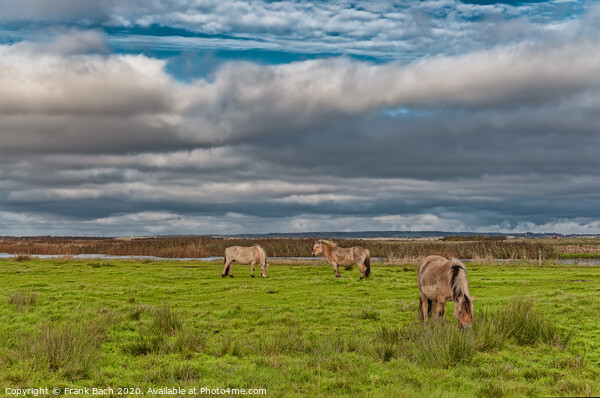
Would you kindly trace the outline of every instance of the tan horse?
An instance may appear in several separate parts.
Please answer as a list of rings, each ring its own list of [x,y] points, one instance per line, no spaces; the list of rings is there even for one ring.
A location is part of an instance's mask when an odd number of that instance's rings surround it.
[[[473,319],[473,301],[474,297],[469,297],[468,282],[466,268],[458,259],[454,259],[449,260],[443,257],[433,255],[424,258],[418,265],[417,274],[418,287],[420,292],[420,307],[423,319],[426,323],[431,314],[433,303],[437,301],[438,311],[438,315],[441,319],[444,313],[444,306],[447,301],[454,301],[454,316],[462,326],[471,326]]]
[[[336,277],[340,277],[338,266],[349,267],[356,263],[360,271],[360,279],[370,276],[370,254],[368,249],[359,246],[355,246],[350,248],[341,248],[333,242],[326,240],[317,240],[313,247],[313,256],[323,254],[332,265]]]
[[[261,267],[261,276],[266,279],[266,272],[268,268],[267,257],[265,250],[260,245],[255,245],[250,247],[232,246],[225,249],[224,264],[222,275],[223,278],[227,275],[233,278],[232,269],[233,262],[237,262],[239,264],[252,264],[251,273],[251,277],[254,277],[254,271],[256,263],[259,263]]]

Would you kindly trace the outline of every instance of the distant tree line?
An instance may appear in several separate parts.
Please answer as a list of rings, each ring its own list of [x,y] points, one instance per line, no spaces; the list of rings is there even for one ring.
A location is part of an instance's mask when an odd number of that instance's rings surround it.
[[[495,235],[491,236],[485,235],[452,235],[446,236],[439,240],[446,241],[503,241],[507,238],[503,235]]]

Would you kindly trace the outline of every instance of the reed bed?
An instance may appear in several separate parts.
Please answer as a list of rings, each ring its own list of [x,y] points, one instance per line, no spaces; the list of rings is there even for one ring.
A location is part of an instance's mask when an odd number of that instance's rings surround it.
[[[165,257],[169,258],[189,258],[222,256],[226,247],[235,245],[246,246],[260,243],[271,257],[311,257],[314,238],[263,238],[259,239],[225,238],[199,236],[126,239],[118,238],[66,238],[56,237],[4,238],[0,239],[0,252],[13,254],[25,257],[29,255],[61,255],[96,254]],[[393,262],[413,261],[427,255],[435,254],[447,257],[480,259],[486,261],[495,259],[545,260],[558,258],[561,253],[559,247],[539,241],[498,241],[488,240],[466,241],[410,241],[345,239],[336,241],[343,247],[363,246],[369,249],[372,257],[384,257]]]

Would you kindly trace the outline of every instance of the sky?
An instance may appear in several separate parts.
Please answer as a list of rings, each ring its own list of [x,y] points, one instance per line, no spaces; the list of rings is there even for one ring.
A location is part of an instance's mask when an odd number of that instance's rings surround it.
[[[0,0],[0,235],[67,235],[104,236],[389,230],[438,231],[600,233],[600,4],[593,1],[329,1],[156,0],[152,1]]]

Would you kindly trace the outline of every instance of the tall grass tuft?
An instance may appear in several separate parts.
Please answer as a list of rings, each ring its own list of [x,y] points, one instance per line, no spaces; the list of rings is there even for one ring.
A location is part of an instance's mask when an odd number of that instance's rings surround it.
[[[356,336],[333,334],[327,334],[323,335],[319,334],[311,334],[307,336],[304,351],[317,361],[325,358],[329,358],[337,354],[349,352],[356,352],[367,344],[366,339],[361,338],[361,336]]]
[[[128,317],[133,320],[140,320],[142,315],[145,313],[149,313],[152,312],[152,307],[145,304],[140,304],[135,307],[131,308],[128,313]]]
[[[123,351],[129,354],[139,356],[151,354],[159,353],[164,351],[165,343],[165,336],[161,334],[152,334],[148,335],[141,335],[132,341],[129,342],[123,346]]]
[[[59,373],[71,380],[77,380],[89,377],[100,356],[99,346],[106,337],[103,322],[97,321],[84,323],[69,323],[61,325],[45,324],[35,333],[27,343],[28,352],[38,366],[42,366],[53,372]]]
[[[242,347],[239,341],[234,339],[230,336],[225,336],[222,340],[217,352],[217,356],[223,356],[227,355],[236,356],[242,356]]]
[[[501,398],[506,396],[503,386],[500,380],[497,381],[487,380],[479,387],[476,393],[476,397],[489,398]]]
[[[170,306],[164,304],[157,308],[153,312],[153,320],[152,329],[161,334],[168,335],[173,335],[177,330],[181,328],[181,322],[176,313],[172,312]]]
[[[385,362],[397,357],[402,347],[402,331],[395,327],[390,327],[382,326],[375,334],[373,347],[377,356],[383,361]]]
[[[153,308],[143,304],[141,304],[129,311],[129,318],[133,320],[140,320],[142,314],[147,313],[151,314],[152,320],[150,326],[145,328],[144,332],[138,335],[132,340],[123,345],[123,351],[132,355],[144,355],[160,353],[178,352],[187,354],[188,356],[192,352],[198,352],[204,349],[205,335],[182,330],[182,323],[177,314],[172,311],[169,305],[164,304],[157,308]]]
[[[26,307],[32,307],[35,305],[38,296],[37,293],[32,293],[28,295],[20,292],[14,292],[8,299],[8,304],[16,305],[18,312],[23,312]]]
[[[474,321],[472,327],[473,337],[478,351],[490,351],[502,348],[507,340],[507,336],[505,332],[499,329],[498,320],[499,318],[497,313],[491,313],[485,309],[476,315],[476,321]]]
[[[411,324],[404,330],[404,334],[408,337],[412,344],[412,354],[415,360],[423,365],[438,366],[448,368],[471,359],[476,351],[475,339],[471,330],[462,328],[455,322],[434,322],[423,325],[416,323]]]
[[[179,330],[176,335],[173,344],[173,350],[181,353],[188,354],[196,352],[200,352],[204,350],[206,346],[206,340],[207,338],[206,333],[193,331]]]
[[[563,334],[559,330],[551,321],[535,310],[531,301],[518,298],[506,304],[497,314],[497,327],[499,332],[515,339],[519,345],[534,345],[539,342],[565,347],[571,338],[571,334]]]
[[[565,347],[571,339],[571,334],[564,334],[537,310],[531,301],[522,299],[515,299],[494,313],[484,310],[476,315],[472,328],[463,328],[451,318],[441,320],[432,318],[429,323],[425,324],[416,321],[405,326],[400,333],[403,337],[404,345],[401,351],[420,364],[449,368],[471,359],[476,352],[486,352],[502,348],[511,337],[519,345],[534,345],[538,343],[543,343],[561,347]],[[392,352],[390,345],[379,345],[378,356],[385,360],[392,357],[388,352]],[[393,341],[394,336],[390,337],[390,333],[383,329],[379,333],[374,345],[378,348],[378,340],[384,340]],[[571,361],[567,363],[577,367],[578,361]]]
[[[364,307],[361,312],[359,317],[362,319],[377,321],[379,319],[380,315],[378,311],[370,307]]]

